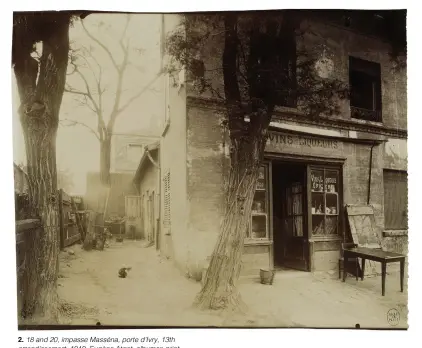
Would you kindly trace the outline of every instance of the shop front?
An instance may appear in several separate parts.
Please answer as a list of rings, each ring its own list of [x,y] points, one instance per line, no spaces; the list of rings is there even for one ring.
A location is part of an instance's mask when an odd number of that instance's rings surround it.
[[[250,227],[245,241],[244,264],[245,273],[255,273],[258,268],[268,267],[278,269],[294,269],[304,271],[322,271],[333,270],[337,267],[341,243],[345,237],[344,191],[351,193],[343,185],[353,184],[359,186],[349,195],[349,200],[361,201],[366,194],[369,153],[374,141],[354,140],[293,133],[272,132],[266,148],[265,161],[261,168],[251,215]],[[356,179],[350,179],[351,175],[356,175]]]

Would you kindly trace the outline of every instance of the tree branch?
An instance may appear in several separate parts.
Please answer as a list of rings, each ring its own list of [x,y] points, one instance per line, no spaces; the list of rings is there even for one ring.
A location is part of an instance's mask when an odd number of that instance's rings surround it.
[[[129,105],[143,94],[146,90],[150,88],[150,87],[162,74],[162,72],[159,72],[142,90],[128,100],[122,107],[118,109],[118,114],[119,114],[125,110]]]
[[[121,96],[122,92],[124,75],[128,64],[129,50],[129,41],[125,47],[123,41],[130,19],[130,15],[128,17],[125,28],[121,38],[119,42],[123,51],[123,60],[120,66],[117,66],[118,81],[117,82],[115,98],[113,108],[110,114],[110,118],[107,127],[107,131],[111,134],[116,119],[119,114]]]
[[[89,126],[84,123],[68,119],[62,119],[64,120],[60,120],[60,124],[66,127],[74,126],[79,125],[80,125],[88,129],[91,133],[95,135],[95,136],[100,142],[100,136]],[[64,124],[64,122],[63,121],[69,122],[67,123],[69,124]]]
[[[91,34],[85,26],[84,21],[83,19],[82,22],[82,26],[84,30],[88,37],[100,46],[106,53],[110,59],[116,70],[119,70],[119,67],[110,50],[98,39]]]
[[[129,23],[131,19],[131,15],[129,14],[128,13],[126,23],[120,39],[119,42],[120,45],[122,49],[125,56],[127,55],[128,47],[129,47],[129,43],[126,44],[126,47],[123,43],[123,39],[125,38],[129,24]]]

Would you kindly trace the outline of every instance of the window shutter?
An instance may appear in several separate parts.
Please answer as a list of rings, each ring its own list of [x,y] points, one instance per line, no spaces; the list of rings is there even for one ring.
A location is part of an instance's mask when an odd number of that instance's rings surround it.
[[[384,170],[384,208],[385,230],[400,230],[408,228],[407,207],[408,202],[407,201],[407,173],[402,171]]]
[[[170,175],[170,171],[167,171],[165,175],[163,180],[164,192],[163,196],[164,200],[164,207],[163,226],[164,228],[169,229],[171,225],[171,196]]]

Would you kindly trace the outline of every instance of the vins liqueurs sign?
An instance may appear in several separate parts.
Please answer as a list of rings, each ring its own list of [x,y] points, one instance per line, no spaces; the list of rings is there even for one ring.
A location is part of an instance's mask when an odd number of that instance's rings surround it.
[[[319,148],[336,149],[338,148],[338,141],[329,139],[318,139],[313,137],[309,137],[297,135],[288,134],[288,135],[276,132],[269,132],[269,137],[267,143],[277,145],[295,146],[315,148]]]

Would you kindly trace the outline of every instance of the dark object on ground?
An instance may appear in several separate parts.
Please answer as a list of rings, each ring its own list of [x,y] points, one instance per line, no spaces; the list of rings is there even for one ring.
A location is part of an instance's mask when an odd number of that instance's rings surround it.
[[[270,285],[274,284],[273,283],[274,278],[275,274],[275,270],[267,269],[260,269],[260,276],[261,284]]]
[[[356,324],[355,327],[356,329],[360,329],[360,324]]]
[[[96,326],[101,326],[102,324],[98,321],[96,324]]]
[[[126,278],[127,274],[128,273],[126,272],[131,270],[131,267],[127,267],[127,268],[124,267],[120,269],[118,273],[119,277],[122,278]]]
[[[123,242],[123,236],[121,235],[117,235],[116,238],[116,242]]]
[[[93,249],[94,247],[94,241],[90,235],[87,235],[83,243],[83,249],[87,251],[89,251]]]

